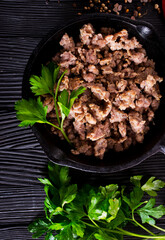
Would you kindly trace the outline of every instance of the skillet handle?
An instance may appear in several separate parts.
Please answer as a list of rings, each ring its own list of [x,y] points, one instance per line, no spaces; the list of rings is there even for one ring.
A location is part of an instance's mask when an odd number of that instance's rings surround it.
[[[148,23],[145,23],[144,25],[141,23],[132,23],[131,25],[135,28],[139,35],[144,39],[150,42],[154,43],[154,45],[158,45],[160,44],[157,44],[158,34],[157,36],[156,31],[153,27],[153,26]]]
[[[160,144],[159,151],[164,154],[165,154],[165,139],[163,139]]]
[[[153,47],[158,48],[156,47],[160,48],[164,53],[165,49],[165,45],[163,44],[161,44],[159,43],[163,41],[160,40],[159,33],[157,31],[150,23],[146,22],[138,22],[136,21],[135,23],[134,20],[132,20],[133,22],[130,23],[132,26],[145,41],[147,40],[151,44],[153,44]]]
[[[150,27],[142,25],[138,24],[140,25],[136,25],[136,29],[140,35],[144,38],[146,38],[150,40],[154,40],[155,38],[155,33]]]

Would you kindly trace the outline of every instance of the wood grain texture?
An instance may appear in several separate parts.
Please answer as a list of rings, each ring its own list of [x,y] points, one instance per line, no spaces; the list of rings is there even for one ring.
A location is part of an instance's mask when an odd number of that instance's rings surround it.
[[[1,53],[0,64],[0,109],[2,109],[13,108],[16,101],[21,98],[22,92],[22,83],[24,70],[29,58],[37,44],[39,43],[40,39],[40,38],[35,39],[31,38],[0,38],[0,51]],[[5,43],[7,42],[8,44]]]
[[[23,225],[22,227],[20,223],[18,226],[9,226],[11,227],[7,226],[6,228],[6,226],[0,229],[0,239],[5,240],[32,240],[32,234],[28,232],[27,228],[28,226],[27,224],[23,224]],[[44,240],[44,237],[42,237],[38,239],[43,240]]]
[[[7,240],[11,240],[11,236],[12,236],[12,240],[32,240],[32,234],[30,233],[28,233],[27,229],[27,225],[25,226],[9,227],[5,227],[0,230],[0,239]],[[133,239],[135,240],[135,238],[129,237],[125,237],[124,240],[133,240]],[[39,237],[41,238],[37,238],[40,240],[44,240],[44,237]],[[133,231],[134,229],[130,228],[132,229],[128,229]],[[161,223],[159,226],[162,227]]]
[[[0,46],[1,58],[1,62],[0,73],[17,73],[23,74],[24,70],[24,69],[31,54],[33,50],[39,42],[40,40],[40,38],[20,38],[22,37],[18,38],[0,38]],[[1,82],[3,81],[7,82],[6,76],[4,74],[3,79]],[[11,80],[13,78],[10,78],[10,82]],[[7,41],[7,45],[6,43]]]
[[[14,73],[2,73],[1,71],[0,76],[0,97],[0,109],[6,109],[4,110],[11,108],[13,109],[15,102],[16,101],[21,98],[22,90],[22,74]]]
[[[1,129],[0,136],[0,149],[24,149],[31,148],[32,146],[34,147],[39,144],[38,143],[30,128],[22,128],[18,127],[19,122],[16,118],[16,115],[14,111],[10,112],[10,113],[6,111],[7,112],[1,112],[0,129]]]
[[[72,3],[74,2],[65,0],[60,2],[60,4],[56,1],[52,1],[46,5],[44,0],[43,1],[39,0],[31,1],[33,0],[25,1],[15,1],[9,0],[11,1],[1,0],[1,27],[0,36],[5,37],[5,36],[10,37],[17,36],[30,37],[28,36],[39,37],[44,36],[49,30],[64,23],[66,21],[77,16],[78,9],[73,8]],[[81,3],[81,0],[77,1]]]
[[[39,186],[34,188],[35,187],[16,188],[12,187],[12,188],[8,187],[7,189],[1,187],[0,190],[0,200],[1,204],[0,209],[0,227],[8,225],[9,222],[11,226],[15,226],[19,224],[26,224],[30,222],[35,218],[43,215],[44,200],[45,196],[44,191],[42,186]]]
[[[45,155],[40,152],[31,150],[29,148],[29,151],[20,151],[16,150],[12,151],[11,150],[5,151],[0,151],[0,160],[1,164],[0,173],[0,184],[4,185],[17,186],[19,186],[38,185],[39,183],[37,179],[38,177],[42,177],[46,176],[48,159]]]

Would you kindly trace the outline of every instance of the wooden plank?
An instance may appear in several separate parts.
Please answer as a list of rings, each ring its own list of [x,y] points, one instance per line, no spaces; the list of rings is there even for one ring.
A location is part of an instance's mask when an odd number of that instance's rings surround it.
[[[44,213],[44,200],[45,196],[43,188],[43,186],[41,185],[37,187],[31,187],[17,188],[11,187],[5,188],[0,187],[0,200],[1,204],[0,209],[0,226],[6,226],[10,221],[10,225],[22,224],[26,224],[32,221],[33,221],[34,218],[42,216]]]
[[[16,101],[21,98],[22,92],[22,87],[23,73],[26,66],[28,60],[32,52],[41,39],[39,38],[35,39],[31,38],[0,38],[0,50],[1,54],[0,63],[0,80],[1,78],[0,85],[0,107],[1,109],[5,108],[13,108]],[[5,43],[7,42],[8,44]]]
[[[22,76],[26,65],[29,58],[32,52],[41,39],[39,38],[0,38],[0,47],[1,57],[0,62],[1,66],[0,70],[0,74],[2,74],[2,78],[1,83],[2,84],[7,81],[7,77],[9,77],[5,74],[6,72],[10,74],[13,73],[18,74]],[[12,76],[8,79],[12,80]],[[17,79],[13,79],[13,81],[15,80]]]
[[[40,182],[36,179],[39,177],[45,177],[47,174],[47,166],[48,160],[46,156],[42,152],[35,150],[14,151],[9,150],[7,151],[0,151],[0,160],[1,164],[0,173],[0,184],[14,186],[19,186],[38,185],[39,183]]]
[[[16,226],[6,226],[2,228],[0,228],[0,239],[5,240],[32,240],[32,234],[28,232],[27,227],[28,229],[28,225],[27,224],[23,224],[23,226],[20,225],[22,225],[21,223]],[[37,238],[40,240],[44,240],[44,237],[39,237],[41,238]]]
[[[29,36],[40,37],[45,35],[49,30],[54,28],[54,27],[58,26],[68,20],[77,16],[77,11],[72,5],[73,2],[69,1],[61,1],[60,5],[57,1],[52,1],[47,5],[44,0],[40,1],[41,0],[35,1],[23,1],[1,0],[1,29],[0,36],[4,37],[5,36],[9,37],[10,36],[24,36],[22,37]]]
[[[14,111],[10,112],[6,112],[8,111],[1,113],[0,128],[1,129],[0,136],[0,149],[10,149],[8,148],[15,149],[25,149],[37,146],[39,144],[38,143],[33,133],[32,132],[31,128],[22,128],[18,127],[19,122],[16,118],[15,112]]]
[[[46,171],[47,160],[48,161],[47,157],[44,153],[39,144],[31,129],[32,128],[21,128],[17,127],[18,121],[15,116],[15,112],[0,111],[1,118],[0,123],[0,130],[1,128],[0,137],[0,160],[1,164],[0,173],[0,183],[4,184],[13,185],[21,185],[25,186],[28,184],[38,184],[37,177],[41,177]]]

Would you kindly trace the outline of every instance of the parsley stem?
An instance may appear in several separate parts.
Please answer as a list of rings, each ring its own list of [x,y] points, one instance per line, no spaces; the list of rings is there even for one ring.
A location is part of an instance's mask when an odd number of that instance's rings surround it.
[[[162,228],[155,225],[149,225],[163,232],[165,232],[165,229]]]
[[[68,70],[65,70],[60,77],[57,83],[57,86],[55,91],[54,102],[56,114],[57,120],[60,127],[60,121],[58,112],[57,103],[57,97],[60,84],[62,80],[62,79],[67,71]]]
[[[142,225],[134,219],[133,221],[140,227],[147,232],[154,236],[156,235]]]
[[[93,221],[93,220],[88,214],[88,217],[93,224],[98,228],[101,228],[95,223],[97,222]]]
[[[95,226],[84,221],[81,221],[81,222],[90,227],[95,228],[97,228]]]
[[[48,121],[46,123],[56,128],[61,131],[61,128],[55,125]]]
[[[84,223],[88,226],[93,227],[91,228],[95,228],[96,225],[98,226],[96,227],[99,228],[102,230],[104,230],[106,232],[114,233],[122,235],[136,237],[146,239],[160,239],[158,240],[163,239],[163,240],[165,239],[165,235],[155,236],[142,235],[130,232],[117,227],[116,229],[118,230],[113,230],[101,227],[100,227],[97,225],[98,224],[94,225],[90,224],[84,221],[82,222]],[[95,224],[95,222],[92,219],[92,223]]]
[[[46,123],[56,128],[61,131],[64,137],[67,141],[70,145],[71,143],[69,139],[63,129],[64,128],[61,128],[55,125],[50,122],[47,121]]]
[[[61,123],[61,131],[63,135],[69,144],[71,144],[70,140],[69,139],[64,131],[63,127],[64,119],[65,118],[62,118]]]
[[[123,229],[117,227],[116,229],[119,229],[117,230],[122,231],[120,232],[124,235],[132,236],[140,238],[144,238],[147,239],[145,238],[150,239],[165,239],[165,235],[153,236],[143,235],[130,232]]]
[[[134,222],[145,231],[149,233],[154,236],[155,236],[155,234],[146,228],[134,219]]]
[[[144,230],[150,234],[154,236],[156,234],[153,233],[142,225],[138,222],[136,220],[134,216],[134,210],[132,210],[132,219],[134,222],[135,223]]]
[[[63,135],[69,144],[71,144],[70,140],[69,139],[63,129],[62,127],[61,129],[60,129]]]
[[[60,120],[58,110],[56,100],[54,96],[54,102],[56,115],[59,126],[60,126]]]

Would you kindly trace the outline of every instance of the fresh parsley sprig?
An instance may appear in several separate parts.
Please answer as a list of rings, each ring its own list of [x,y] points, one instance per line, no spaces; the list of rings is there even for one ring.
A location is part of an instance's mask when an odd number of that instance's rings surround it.
[[[85,88],[81,86],[77,90],[73,90],[70,95],[69,97],[69,93],[64,89],[58,97],[58,101],[57,103],[60,109],[62,118],[61,124],[61,128],[63,128],[63,123],[66,117],[68,117],[69,114],[74,102],[78,97],[80,95],[84,92],[86,88]]]
[[[43,234],[45,234],[45,240],[63,240],[65,239],[72,240],[76,239],[81,240],[123,240],[123,236],[129,236],[141,239],[165,239],[165,235],[156,234],[147,228],[146,224],[148,224],[160,231],[165,232],[165,230],[156,225],[155,220],[160,218],[165,215],[165,207],[162,205],[155,207],[155,198],[150,198],[144,201],[143,197],[150,196],[152,191],[156,192],[165,186],[164,182],[151,177],[147,182],[142,185],[142,176],[134,176],[129,180],[134,184],[132,191],[126,193],[126,188],[122,186],[121,188],[116,184],[112,184],[105,186],[96,187],[89,185],[85,185],[79,188],[76,184],[71,184],[69,174],[69,169],[66,167],[61,167],[50,162],[49,162],[48,167],[49,179],[39,179],[41,183],[45,185],[44,189],[46,194],[45,201],[45,217],[41,219],[38,219],[29,225],[29,231],[33,234],[32,238],[37,238]],[[132,224],[141,229],[145,232],[142,234],[136,233],[123,229],[128,223]],[[137,221],[137,216],[140,216],[141,222]]]
[[[59,130],[61,130],[61,128],[53,124],[46,119],[47,111],[47,106],[44,107],[42,102],[41,101],[39,96],[36,101],[36,99],[31,99],[31,98],[28,100],[23,99],[18,101],[15,103],[15,107],[17,119],[18,119],[22,122],[18,125],[21,127],[25,127],[32,126],[36,123],[41,123],[48,124],[58,129]]]
[[[52,94],[50,95],[54,96],[54,87],[57,80],[57,78],[59,74],[60,66],[55,65],[53,62],[51,62],[46,66],[42,65],[41,68],[41,75],[40,77],[36,75],[32,75],[29,80],[31,85],[31,89],[35,96],[40,96],[46,94]],[[65,71],[62,76],[63,77],[66,71]]]
[[[87,89],[81,86],[77,90],[73,90],[70,95],[68,91],[64,89],[59,95],[59,88],[62,80],[66,72],[66,71],[63,72],[57,81],[60,69],[60,66],[55,65],[52,61],[46,66],[42,65],[41,71],[41,75],[40,77],[36,75],[32,75],[29,80],[31,85],[31,89],[35,96],[38,96],[37,100],[35,99],[31,99],[27,100],[23,99],[16,102],[15,104],[16,116],[22,122],[18,125],[21,127],[25,127],[34,125],[36,123],[45,123],[50,125],[61,131],[68,143],[70,143],[70,141],[65,133],[63,128],[63,124],[65,119],[69,114],[72,106],[74,102],[78,97],[81,94]],[[54,101],[55,110],[58,123],[58,126],[53,124],[46,119],[47,113],[47,106],[44,107],[39,97],[46,94],[50,94],[53,97]],[[58,105],[61,113],[61,118],[60,120],[58,109]],[[58,102],[56,101],[58,97]],[[56,89],[55,87],[56,84]]]
[[[46,115],[47,113],[47,106],[43,107],[43,103],[41,101],[39,97],[37,100],[31,99],[27,100],[23,99],[19,101],[17,101],[15,105],[15,109],[17,113],[17,118],[22,122],[18,125],[21,127],[26,127],[30,125],[32,126],[33,125],[37,122],[40,123],[47,123]]]

